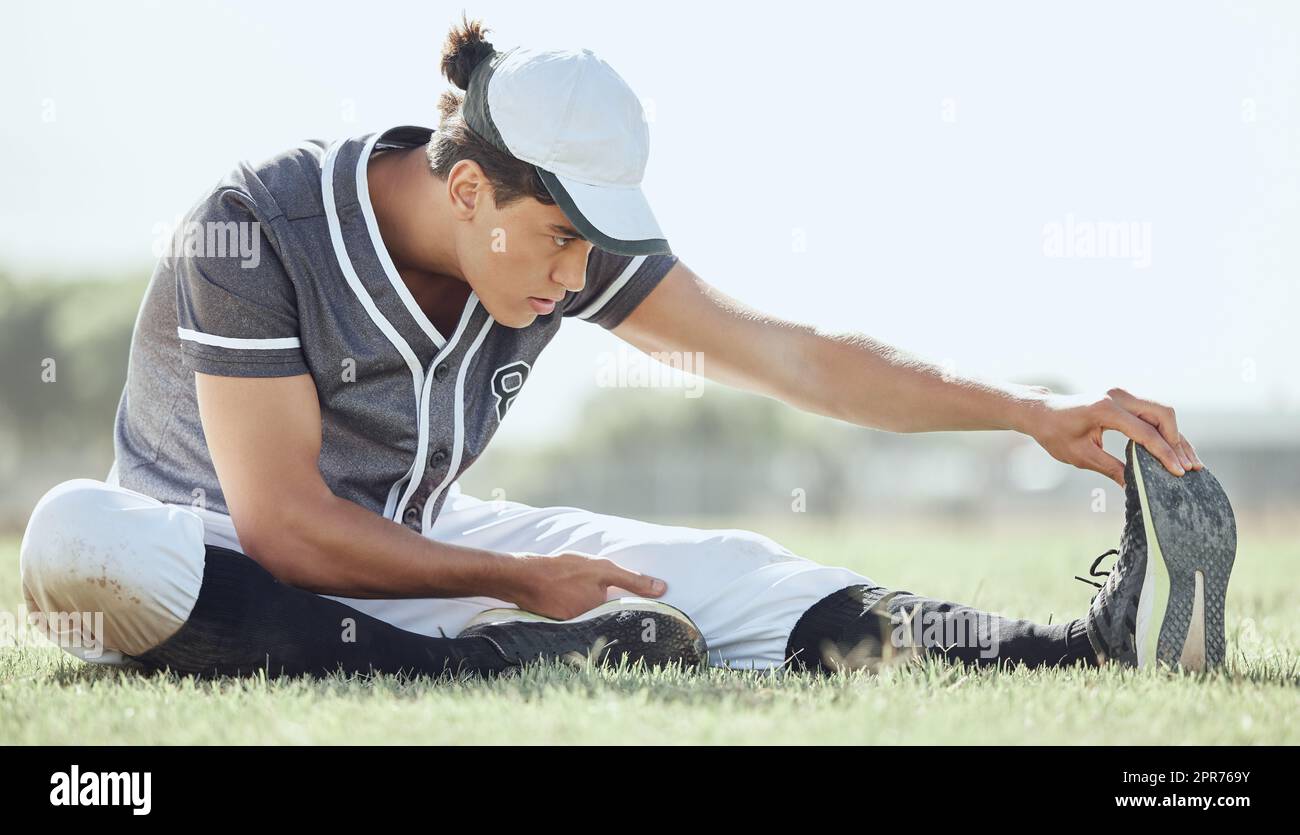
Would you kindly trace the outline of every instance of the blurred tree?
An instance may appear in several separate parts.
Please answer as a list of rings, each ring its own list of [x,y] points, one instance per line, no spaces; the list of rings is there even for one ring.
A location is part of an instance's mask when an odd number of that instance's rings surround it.
[[[146,282],[137,276],[80,277],[75,279],[20,277],[0,273],[0,397],[0,523],[22,517],[43,491],[58,480],[79,476],[103,477],[112,461],[112,422],[125,379],[132,327]]]

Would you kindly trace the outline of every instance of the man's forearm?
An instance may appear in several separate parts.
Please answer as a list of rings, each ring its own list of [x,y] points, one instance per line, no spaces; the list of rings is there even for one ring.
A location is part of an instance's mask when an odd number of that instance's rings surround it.
[[[957,376],[938,366],[860,334],[831,334],[811,329],[797,331],[798,349],[792,353],[801,368],[792,369],[790,403],[802,409],[868,427],[897,432],[1012,429],[1024,432],[1046,390],[1028,385],[998,383]]]
[[[490,596],[511,602],[517,589],[518,557],[431,540],[351,502],[321,491],[308,498],[299,498],[275,508],[274,528],[263,520],[244,518],[240,534],[244,549],[282,581],[317,593],[360,598],[396,598]],[[258,536],[245,536],[244,531],[272,531]]]

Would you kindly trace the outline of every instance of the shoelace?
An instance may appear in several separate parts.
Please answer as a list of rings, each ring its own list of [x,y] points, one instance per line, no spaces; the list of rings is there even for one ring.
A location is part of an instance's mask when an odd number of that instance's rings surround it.
[[[1104,559],[1110,556],[1119,554],[1118,549],[1110,549],[1097,557],[1090,566],[1089,573],[1091,577],[1109,577],[1109,571],[1099,571],[1098,566]],[[1075,575],[1075,579],[1093,586],[1099,589],[1103,587],[1103,583],[1094,581],[1077,575]]]

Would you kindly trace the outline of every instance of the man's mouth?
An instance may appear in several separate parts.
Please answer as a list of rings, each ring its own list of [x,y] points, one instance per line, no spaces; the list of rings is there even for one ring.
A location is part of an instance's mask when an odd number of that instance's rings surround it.
[[[556,305],[556,301],[552,299],[539,297],[533,297],[529,296],[528,300],[533,310],[540,315],[547,315],[553,312]]]

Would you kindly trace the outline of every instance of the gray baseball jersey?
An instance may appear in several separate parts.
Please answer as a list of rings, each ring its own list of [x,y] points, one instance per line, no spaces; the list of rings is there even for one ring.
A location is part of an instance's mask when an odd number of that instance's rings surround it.
[[[334,493],[423,533],[432,525],[450,484],[481,455],[527,379],[534,362],[568,316],[614,328],[652,290],[677,260],[674,255],[619,256],[594,248],[588,260],[584,290],[567,294],[552,313],[519,330],[497,324],[472,292],[452,333],[440,333],[416,304],[383,245],[367,188],[367,161],[375,149],[423,146],[432,135],[428,128],[404,127],[334,143],[308,142],[255,167],[242,163],[191,211],[156,268],[135,325],[127,382],[114,425],[118,483],[168,503],[193,504],[200,498],[209,510],[228,513],[203,435],[192,373],[263,377],[312,374],[322,409],[321,474]]]

